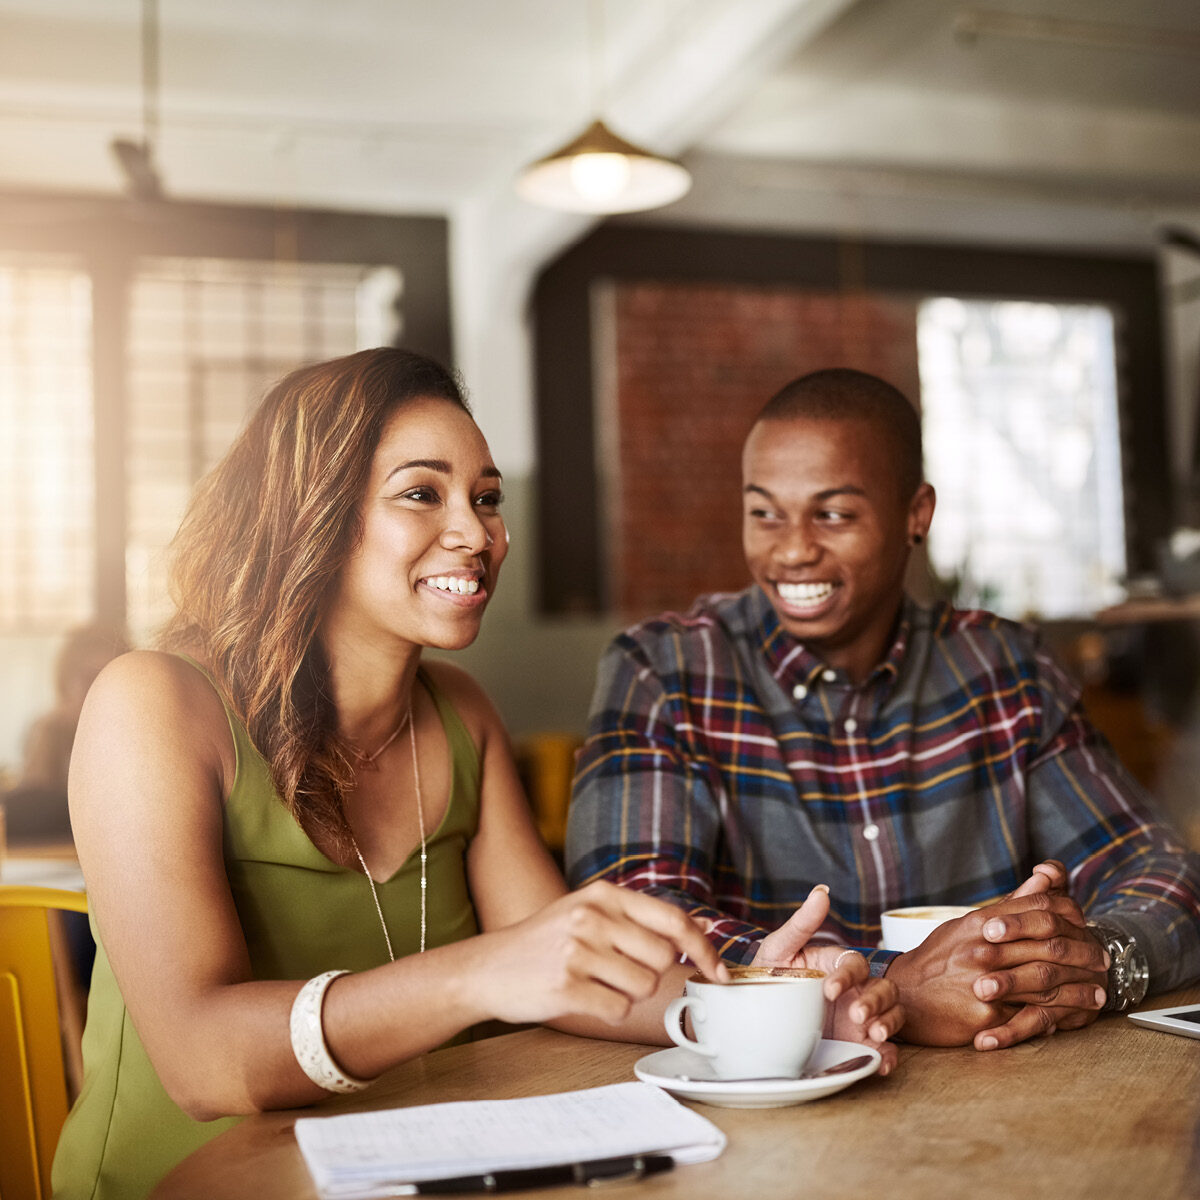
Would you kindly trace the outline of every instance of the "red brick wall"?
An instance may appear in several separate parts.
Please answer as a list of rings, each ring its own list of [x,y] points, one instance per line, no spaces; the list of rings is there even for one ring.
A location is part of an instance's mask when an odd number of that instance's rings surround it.
[[[792,289],[640,282],[614,284],[611,311],[615,363],[608,365],[616,397],[599,411],[616,412],[617,431],[607,431],[607,441],[617,448],[616,462],[607,464],[610,602],[627,619],[687,606],[702,592],[739,589],[748,582],[741,552],[740,451],[753,416],[777,389],[794,377],[816,369],[846,365],[882,376],[913,398],[917,398],[916,301],[854,292],[815,292]]]

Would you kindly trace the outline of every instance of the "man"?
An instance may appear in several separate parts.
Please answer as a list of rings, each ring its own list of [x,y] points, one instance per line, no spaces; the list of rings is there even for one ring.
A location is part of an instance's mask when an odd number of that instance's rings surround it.
[[[874,376],[842,369],[814,373],[790,383],[765,406],[748,435],[743,454],[743,543],[753,586],[740,594],[702,598],[686,617],[668,613],[620,634],[601,661],[587,742],[580,756],[567,834],[567,868],[573,886],[600,877],[665,897],[710,922],[712,938],[729,961],[748,961],[765,932],[782,924],[817,882],[829,883],[831,906],[817,937],[860,948],[878,945],[881,910],[912,904],[1001,902],[941,927],[918,949],[899,956],[866,949],[873,969],[899,986],[909,1040],[991,1049],[1093,1020],[1102,1006],[1119,1008],[1200,975],[1200,860],[1186,852],[1080,711],[1077,687],[1061,673],[1032,630],[987,613],[920,607],[905,595],[903,581],[911,549],[926,537],[935,507],[934,490],[922,480],[920,420],[903,394]]]

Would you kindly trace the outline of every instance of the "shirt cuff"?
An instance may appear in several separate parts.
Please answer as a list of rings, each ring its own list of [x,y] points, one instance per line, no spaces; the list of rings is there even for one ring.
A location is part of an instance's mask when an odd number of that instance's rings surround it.
[[[872,948],[855,947],[867,960],[871,977],[884,977],[892,962],[899,956],[899,952]]]

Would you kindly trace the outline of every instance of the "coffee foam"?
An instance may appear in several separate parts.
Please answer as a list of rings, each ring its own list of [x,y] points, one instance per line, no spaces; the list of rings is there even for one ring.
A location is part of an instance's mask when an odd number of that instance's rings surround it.
[[[824,978],[826,972],[804,968],[739,966],[729,966],[730,977],[728,985],[771,983],[783,983],[796,980]],[[709,983],[713,982],[698,974],[691,977],[691,981],[699,983]]]
[[[938,920],[963,915],[973,906],[962,906],[948,905],[916,909],[909,909],[889,910],[886,915],[901,919],[924,920]]]

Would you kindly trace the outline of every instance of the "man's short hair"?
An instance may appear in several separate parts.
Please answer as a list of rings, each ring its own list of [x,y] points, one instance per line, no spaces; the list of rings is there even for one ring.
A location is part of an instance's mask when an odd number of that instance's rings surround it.
[[[894,386],[871,374],[848,368],[832,368],[809,373],[788,383],[769,400],[756,417],[755,424],[769,420],[813,419],[824,420],[857,420],[871,423],[896,446],[897,477],[905,500],[913,495],[923,478],[921,425],[918,413],[906,396]]]

